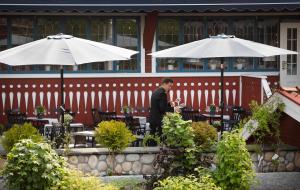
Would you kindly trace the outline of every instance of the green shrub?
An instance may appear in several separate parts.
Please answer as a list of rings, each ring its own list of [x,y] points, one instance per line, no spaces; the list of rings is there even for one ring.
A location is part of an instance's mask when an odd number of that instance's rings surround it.
[[[213,180],[210,176],[200,176],[199,178],[195,178],[197,177],[190,175],[192,176],[185,177],[181,176],[175,177],[169,177],[163,180],[158,182],[158,187],[157,187],[153,190],[221,190],[221,188],[217,187]]]
[[[214,175],[218,185],[224,190],[250,190],[250,185],[254,182],[255,174],[253,168],[253,164],[251,160],[250,154],[246,148],[246,144],[245,140],[241,136],[240,131],[236,130],[230,133],[226,132],[223,133],[223,137],[221,141],[217,145],[217,169]]]
[[[193,137],[194,139],[193,129],[191,126],[191,121],[185,121],[183,120],[181,115],[177,113],[169,113],[164,116],[163,120],[163,124],[162,131],[165,138],[165,142],[167,146],[172,147],[190,147],[194,146],[194,144]]]
[[[38,130],[31,125],[31,123],[26,123],[22,125],[15,124],[12,128],[5,132],[4,131],[3,137],[1,142],[5,150],[8,152],[11,150],[15,143],[16,143],[22,139],[32,139],[34,143],[35,142],[41,142],[43,141],[43,137],[39,134]]]
[[[31,190],[38,190],[42,189],[45,190],[49,189],[57,184],[61,181],[66,174],[66,165],[65,161],[62,157],[58,156],[56,152],[52,149],[50,145],[46,143],[36,143],[29,139],[24,139],[15,144],[15,145],[7,155],[7,164],[3,172],[5,179],[7,184],[10,189]]]
[[[96,177],[90,176],[84,176],[81,171],[75,170],[69,170],[67,174],[64,177],[59,183],[58,185],[57,185],[50,189],[53,190],[118,190],[118,188],[112,185],[101,183],[100,179]]]
[[[135,137],[129,129],[127,128],[125,123],[123,122],[116,121],[112,120],[113,121],[104,121],[98,124],[98,126],[96,129],[96,134],[95,138],[98,143],[108,148],[110,151],[115,152],[120,152],[130,145],[136,138]]]
[[[194,136],[194,140],[196,144],[196,145],[204,147],[208,147],[209,146],[213,143],[217,141],[217,131],[214,127],[210,125],[206,122],[193,122],[192,125]]]

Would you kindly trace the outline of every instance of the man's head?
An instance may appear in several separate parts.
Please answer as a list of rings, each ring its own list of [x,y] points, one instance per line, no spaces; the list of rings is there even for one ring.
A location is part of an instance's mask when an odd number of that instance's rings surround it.
[[[162,81],[161,87],[165,89],[166,92],[169,92],[170,88],[171,89],[173,85],[173,80],[170,78],[163,78]]]

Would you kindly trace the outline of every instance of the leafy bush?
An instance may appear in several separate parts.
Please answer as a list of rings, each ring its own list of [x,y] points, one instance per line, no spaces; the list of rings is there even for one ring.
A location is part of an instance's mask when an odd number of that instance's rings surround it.
[[[192,126],[194,133],[194,140],[196,144],[196,145],[204,147],[208,147],[209,146],[214,142],[216,142],[217,138],[217,131],[214,127],[210,125],[206,122],[194,122],[193,121]]]
[[[257,143],[262,143],[262,142],[266,136],[275,137],[276,140],[279,141],[280,131],[279,129],[280,121],[281,114],[285,107],[284,103],[279,100],[275,100],[274,104],[270,104],[260,105],[255,101],[251,101],[250,106],[250,107],[252,114],[251,119],[256,120],[259,124],[258,128],[253,134],[257,141]],[[275,104],[277,104],[277,109],[275,109]]]
[[[151,134],[146,134],[143,139],[142,145],[145,146],[143,147],[149,146],[150,143],[153,142],[157,145],[159,145],[161,141],[159,136],[149,135]]]
[[[196,176],[190,175],[192,176],[185,177],[181,176],[175,177],[169,177],[163,180],[158,182],[158,187],[157,187],[153,190],[221,190],[221,188],[217,187],[213,180],[210,176],[201,176],[198,178],[194,177]]]
[[[250,190],[250,185],[254,182],[255,174],[253,168],[253,164],[251,160],[250,154],[246,148],[246,144],[245,140],[241,136],[240,131],[236,130],[229,133],[224,131],[222,140],[218,143],[217,148],[217,169],[214,175],[218,185],[224,190]]]
[[[63,158],[57,155],[57,153],[53,150],[49,144],[45,143],[36,143],[29,139],[24,139],[17,143],[16,143],[7,156],[7,164],[3,172],[7,184],[9,188],[14,189],[19,189],[21,190],[26,189],[30,190],[49,189],[57,184],[61,181],[66,174],[66,164]]]
[[[167,113],[163,119],[163,127],[162,129],[165,140],[166,145],[170,147],[189,147],[194,146],[194,144],[193,137],[194,139],[193,129],[191,126],[191,121],[185,121],[183,120],[181,115],[177,113]]]
[[[3,137],[1,142],[5,150],[8,152],[11,150],[15,143],[16,143],[22,139],[32,139],[33,142],[41,142],[43,141],[43,137],[39,134],[38,130],[31,125],[31,123],[26,123],[22,125],[15,124],[12,128],[5,132],[4,131]]]
[[[58,185],[57,185],[50,189],[53,190],[118,190],[118,188],[108,184],[101,183],[100,179],[96,177],[90,176],[84,176],[82,173],[82,172],[75,170],[69,170],[62,180],[63,181],[60,181]]]
[[[123,122],[116,121],[112,120],[113,121],[104,121],[98,124],[98,126],[96,129],[96,134],[95,138],[98,143],[108,148],[110,151],[115,152],[120,152],[126,148],[131,143],[136,139],[132,132],[127,128],[125,123]]]

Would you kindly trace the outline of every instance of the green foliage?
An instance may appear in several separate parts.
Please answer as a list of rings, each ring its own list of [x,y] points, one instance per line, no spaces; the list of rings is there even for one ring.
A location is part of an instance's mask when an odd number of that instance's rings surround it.
[[[209,106],[210,110],[211,113],[215,113],[216,111],[216,106],[213,104],[212,104]]]
[[[194,136],[194,140],[197,146],[208,147],[210,146],[217,141],[217,131],[214,127],[210,125],[206,122],[193,122],[192,125]]]
[[[121,190],[141,190],[145,189],[143,187],[143,183],[137,180],[133,179],[117,179],[119,180],[114,180],[109,183],[114,186],[115,187],[116,187]]]
[[[5,127],[3,124],[0,124],[0,135],[2,135],[4,131]]]
[[[66,174],[66,164],[64,159],[56,154],[49,144],[45,143],[36,143],[29,139],[23,139],[14,146],[7,156],[7,164],[3,172],[5,179],[7,184],[10,189],[31,190],[49,189],[57,184],[61,181]]]
[[[39,114],[44,114],[45,112],[45,107],[42,105],[38,106],[36,108],[36,113]]]
[[[122,112],[125,113],[129,114],[132,113],[133,113],[134,109],[132,107],[128,106],[123,106],[122,108]]]
[[[277,100],[276,100],[277,107],[278,106],[276,110],[274,104],[262,105],[257,105],[259,104],[255,101],[250,102],[250,107],[252,114],[251,119],[256,120],[259,124],[258,128],[254,133],[253,135],[255,136],[258,143],[262,143],[263,139],[268,136],[271,137],[275,137],[275,139],[279,141],[280,131],[279,129],[280,121],[281,114],[284,109],[285,105],[281,101]]]
[[[218,185],[224,190],[250,190],[250,185],[254,182],[255,174],[253,168],[253,164],[251,160],[250,154],[246,148],[246,143],[244,139],[240,136],[240,131],[236,130],[229,133],[224,131],[222,140],[218,143],[217,148],[217,169],[214,176],[216,180]]]
[[[209,175],[206,175],[198,177],[198,178],[192,175],[185,177],[181,176],[175,177],[169,177],[163,180],[158,182],[158,187],[157,187],[153,190],[221,190],[221,188],[217,186],[216,185],[213,180]]]
[[[69,170],[60,182],[55,186],[50,189],[53,190],[116,190],[120,189],[112,185],[101,183],[100,179],[96,177],[90,176],[84,176],[82,173],[82,172],[75,170]]]
[[[98,124],[98,126],[96,129],[96,135],[95,137],[97,142],[102,145],[108,148],[110,151],[115,152],[120,152],[126,148],[129,144],[133,142],[136,138],[128,128],[127,128],[125,123],[123,122],[116,121],[112,120],[113,121],[104,121]]]
[[[161,143],[160,138],[159,136],[149,135],[151,134],[146,134],[144,138],[143,139],[142,145],[145,147],[147,146],[150,141],[151,143],[151,141],[156,143],[158,145]]]
[[[38,130],[31,125],[31,123],[26,123],[22,125],[15,124],[12,128],[5,132],[4,131],[3,137],[1,142],[5,150],[8,152],[11,150],[15,143],[22,139],[32,139],[34,143],[35,142],[42,142],[43,140],[42,136],[39,134]]]
[[[177,113],[167,113],[163,119],[163,124],[162,131],[165,138],[165,142],[167,146],[172,147],[190,147],[194,146],[194,142],[193,137],[194,139],[193,129],[191,126],[191,121],[185,121],[183,120],[181,115]]]

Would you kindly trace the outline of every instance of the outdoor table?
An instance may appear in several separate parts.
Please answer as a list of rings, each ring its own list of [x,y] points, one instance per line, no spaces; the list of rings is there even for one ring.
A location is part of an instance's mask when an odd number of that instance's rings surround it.
[[[85,130],[84,129],[84,124],[80,123],[70,123],[70,131],[74,130],[76,132]],[[53,124],[45,124],[44,127],[44,136],[46,136],[46,131],[48,130],[51,134],[51,130],[53,126]]]
[[[220,119],[221,119],[221,115],[219,114],[213,114],[207,113],[209,114],[203,113],[205,114],[201,114],[204,116],[208,118],[209,118],[209,124],[213,125],[212,124],[213,120]],[[231,117],[228,115],[223,115],[224,120],[225,119],[229,119]]]
[[[27,120],[34,121],[48,121],[49,124],[56,123],[58,123],[58,119],[56,118],[43,118],[31,117],[27,117]]]
[[[82,137],[86,137],[90,138],[91,136],[92,140],[92,147],[94,147],[95,136],[96,132],[94,131],[79,131],[81,132],[77,132],[73,133],[74,139],[75,140],[74,144],[74,148],[76,147],[77,141],[76,137],[80,136]]]

